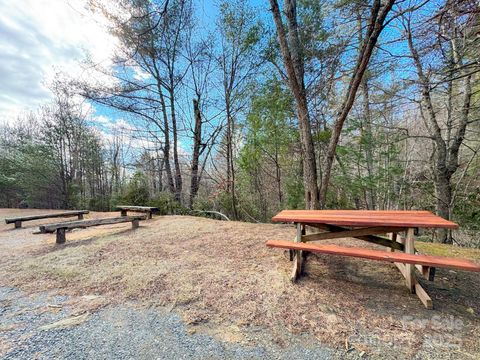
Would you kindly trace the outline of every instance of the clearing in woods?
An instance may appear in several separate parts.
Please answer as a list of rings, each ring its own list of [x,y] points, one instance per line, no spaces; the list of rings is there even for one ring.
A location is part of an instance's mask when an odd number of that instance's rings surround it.
[[[289,279],[291,264],[285,251],[268,249],[264,243],[269,239],[292,239],[295,235],[294,226],[221,221],[189,216],[160,216],[140,224],[140,228],[133,231],[128,223],[77,230],[68,233],[66,245],[55,245],[55,234],[32,234],[45,220],[26,223],[24,228],[16,229],[4,223],[4,217],[39,213],[45,210],[0,209],[0,286],[18,289],[28,294],[48,294],[68,296],[78,309],[91,313],[103,308],[132,304],[139,309],[157,307],[179,314],[190,332],[205,333],[226,342],[252,346],[266,338],[277,346],[287,346],[301,337],[306,347],[322,345],[331,349],[336,356],[404,357],[419,356],[438,358],[478,358],[480,354],[480,280],[478,274],[439,269],[434,283],[421,281],[434,300],[435,311],[426,310],[414,295],[408,293],[398,272],[393,264],[324,255],[310,255],[306,264],[306,275],[294,286]],[[457,256],[480,262],[480,250],[467,249],[417,242],[417,247],[425,254]],[[351,239],[339,239],[325,243],[374,247]],[[85,219],[114,216],[119,214],[92,212]],[[10,351],[14,345],[3,339],[4,353]],[[10,330],[0,328],[0,338]]]

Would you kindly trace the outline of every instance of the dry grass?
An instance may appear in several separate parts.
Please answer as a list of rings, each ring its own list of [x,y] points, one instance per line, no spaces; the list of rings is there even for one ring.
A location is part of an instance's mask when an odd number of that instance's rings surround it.
[[[5,254],[0,261],[0,277],[6,285],[17,286],[29,292],[45,290],[77,296],[91,294],[100,295],[94,306],[134,300],[147,306],[166,306],[179,312],[187,323],[198,328],[207,327],[211,333],[236,341],[243,339],[242,332],[255,327],[267,328],[276,343],[286,343],[290,333],[307,333],[327,344],[344,347],[345,343],[373,354],[388,344],[407,356],[414,354],[419,348],[427,346],[429,336],[449,340],[439,346],[462,345],[450,350],[479,355],[480,284],[478,274],[437,270],[439,282],[424,284],[434,300],[436,311],[425,310],[415,295],[408,294],[402,279],[394,265],[339,257],[311,255],[307,261],[306,276],[293,286],[289,280],[291,265],[284,251],[267,249],[264,244],[267,239],[292,239],[295,233],[294,228],[286,225],[254,224],[226,222],[188,216],[165,216],[141,223],[140,229],[131,230],[128,223],[67,232],[67,244],[55,247],[55,236],[50,234],[32,235],[35,223],[25,223],[28,228],[13,231],[11,226],[0,225],[0,251]],[[430,246],[433,253],[460,252],[462,256],[480,260],[480,251],[461,250],[421,243],[421,251],[429,253]],[[448,328],[452,317],[461,321],[461,328]],[[419,327],[419,321],[402,323],[409,314],[424,322]],[[353,240],[343,239],[336,242],[366,246]],[[12,210],[0,210],[0,219]],[[98,217],[108,215],[97,213],[88,217]]]

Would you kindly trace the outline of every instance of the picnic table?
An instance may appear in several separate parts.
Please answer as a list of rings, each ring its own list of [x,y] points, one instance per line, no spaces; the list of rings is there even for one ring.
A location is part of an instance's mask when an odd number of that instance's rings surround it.
[[[455,229],[459,227],[456,223],[446,220],[427,211],[413,211],[391,210],[383,211],[365,210],[284,210],[271,219],[275,222],[286,222],[296,224],[297,234],[294,241],[271,240],[267,241],[267,246],[275,248],[281,248],[290,250],[290,257],[293,262],[292,281],[296,281],[302,273],[305,252],[313,252],[334,255],[354,257],[380,261],[393,262],[397,267],[405,279],[406,285],[411,293],[415,293],[428,309],[434,308],[430,297],[417,280],[415,273],[416,269],[428,280],[433,281],[436,267],[444,267],[453,269],[480,272],[480,265],[468,260],[454,258],[422,255],[415,248],[415,233],[418,228],[438,228]],[[330,245],[307,244],[307,242],[326,240],[349,237],[365,241],[386,247],[388,251],[371,249]],[[323,231],[306,235],[306,226],[314,227]]]

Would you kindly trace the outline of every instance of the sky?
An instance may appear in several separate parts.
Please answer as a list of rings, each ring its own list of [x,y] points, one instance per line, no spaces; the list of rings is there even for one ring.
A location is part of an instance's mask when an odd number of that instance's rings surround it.
[[[85,9],[86,0],[0,0],[0,70],[0,124],[7,122],[11,123],[21,114],[29,110],[33,110],[50,99],[52,95],[47,85],[56,72],[64,71],[73,76],[83,73],[80,62],[88,53],[95,62],[102,62],[107,65],[115,47],[116,39],[109,34],[106,27],[108,21],[99,15],[94,16]]]
[[[80,63],[88,53],[94,61],[108,66],[118,40],[107,31],[108,21],[99,14],[94,15],[86,7],[88,0],[0,0],[0,124],[14,122],[18,116],[30,110],[34,110],[52,98],[48,85],[56,73],[64,71],[73,78],[77,75],[85,76]],[[217,5],[221,0],[196,0],[195,5],[195,15],[204,29],[213,30],[218,13]],[[98,116],[115,116],[104,109],[98,109]],[[267,0],[249,0],[252,5],[258,6]],[[115,0],[102,0],[113,4]]]
[[[108,21],[99,14],[95,15],[86,9],[87,0],[0,0],[0,124],[14,122],[18,116],[30,110],[34,110],[51,98],[52,94],[48,88],[48,84],[57,72],[65,72],[73,78],[80,75],[87,76],[79,63],[88,53],[94,62],[109,66],[117,41],[107,30]],[[215,7],[219,0],[196,0],[196,15],[206,28],[214,26],[218,11]],[[101,128],[123,117],[117,114],[108,109],[91,106],[97,126]],[[251,4],[260,9],[260,13],[268,14],[267,0],[249,0]]]
[[[94,63],[99,63],[103,69],[114,65],[111,59],[119,42],[108,30],[108,21],[100,14],[95,14],[88,10],[88,0],[0,0],[0,124],[14,124],[18,118],[38,108],[52,99],[52,93],[48,86],[58,73],[65,73],[71,78],[88,78],[93,76],[80,64],[88,55]],[[89,124],[96,128],[105,141],[110,142],[116,133],[128,134],[135,129],[135,123],[124,114],[103,106],[82,101],[82,105],[89,113]],[[206,30],[214,27],[218,11],[215,0],[199,0],[195,2],[196,14]],[[131,149],[153,148],[154,144],[150,144],[144,139],[130,139]],[[180,143],[180,153],[186,152],[190,145]],[[114,0],[101,0],[105,3],[114,4]]]

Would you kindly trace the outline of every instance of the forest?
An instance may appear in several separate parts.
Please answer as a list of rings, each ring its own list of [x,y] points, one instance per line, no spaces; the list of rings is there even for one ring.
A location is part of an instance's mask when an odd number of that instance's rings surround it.
[[[209,215],[217,211],[232,220],[267,223],[281,209],[425,209],[458,223],[461,230],[442,230],[422,234],[425,240],[480,248],[480,12],[477,0],[268,0],[223,0],[211,6],[215,11],[201,11],[204,3],[198,0],[90,0],[88,11],[108,18],[108,30],[118,39],[115,55],[108,64],[94,62],[86,53],[81,65],[95,76],[81,77],[60,71],[49,85],[54,98],[34,111],[26,112],[13,123],[0,123],[0,207],[109,210],[120,204],[158,206],[163,214],[188,214]]]

